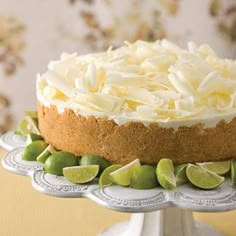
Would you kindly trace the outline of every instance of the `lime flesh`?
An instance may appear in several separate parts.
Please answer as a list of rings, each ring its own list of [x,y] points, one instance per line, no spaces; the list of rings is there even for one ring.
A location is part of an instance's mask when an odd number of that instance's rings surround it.
[[[48,173],[55,175],[62,176],[63,174],[63,168],[73,166],[77,166],[78,164],[78,158],[73,154],[68,152],[60,151],[54,153],[47,158],[44,165],[44,170]]]
[[[189,180],[193,185],[202,189],[213,189],[217,187],[223,183],[224,179],[224,177],[220,176],[215,173],[210,171],[203,167],[191,164],[188,164],[187,168],[186,169],[186,174]]]
[[[118,164],[114,164],[116,165],[112,165],[106,168],[102,173],[99,179],[99,185],[100,187],[104,187],[112,185],[112,181],[110,177],[110,173],[113,172],[118,169],[122,167],[122,165]]]
[[[16,133],[18,134],[25,135],[29,134],[30,133],[34,133],[40,135],[40,132],[37,126],[38,125],[36,121],[29,116],[27,116],[21,120],[18,125]]]
[[[26,110],[25,113],[26,116],[29,116],[33,119],[38,119],[38,112],[35,110]]]
[[[176,188],[176,179],[174,173],[174,168],[172,160],[166,158],[162,158],[158,163],[156,169],[156,174],[158,181],[163,188],[171,190],[172,189]]]
[[[188,182],[188,179],[186,174],[186,170],[187,164],[181,164],[177,166],[175,166],[176,183],[177,187],[178,186],[182,185]]]
[[[25,148],[22,155],[22,159],[28,161],[36,161],[36,158],[45,150],[48,145],[43,141],[42,140],[38,140],[33,142],[32,143],[25,147]]]
[[[225,175],[228,171],[229,173],[230,167],[230,161],[224,161],[220,162],[212,162],[198,163],[196,164],[207,169],[208,170],[213,172],[219,175]]]
[[[126,165],[115,171],[110,173],[110,176],[113,183],[123,186],[129,186],[131,182],[131,178],[133,171],[141,166],[140,161],[137,159],[132,162]]]
[[[63,168],[63,174],[65,178],[71,182],[80,184],[87,183],[93,180],[97,175],[99,171],[99,166],[97,165],[89,165],[85,166],[79,166],[69,167]]]
[[[133,171],[131,178],[131,182],[130,186],[133,188],[138,189],[150,189],[154,188],[158,186],[158,184],[156,176],[155,168],[152,166],[147,165],[143,165]]]
[[[38,156],[36,160],[41,163],[44,164],[48,157],[52,154],[56,152],[56,151],[51,145],[47,145],[49,146]]]
[[[86,165],[84,166],[89,165],[99,165],[99,171],[98,175],[100,175],[103,171],[105,169],[110,165],[108,161],[104,159],[104,158],[97,155],[91,154],[86,154],[81,157],[80,164],[81,166]]]

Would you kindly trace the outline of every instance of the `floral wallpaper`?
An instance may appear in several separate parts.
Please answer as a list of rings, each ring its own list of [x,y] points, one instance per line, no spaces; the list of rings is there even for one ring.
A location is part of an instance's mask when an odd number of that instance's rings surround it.
[[[236,2],[233,4],[225,6],[224,4],[223,4],[225,0],[211,0],[210,5],[210,9],[209,7],[210,14],[216,21],[216,25],[219,32],[225,39],[232,43],[236,43]]]
[[[131,6],[128,12],[123,13],[122,17],[120,17],[113,12],[114,8],[111,0],[102,0],[103,4],[107,5],[107,9],[111,11],[111,14],[113,14],[113,18],[109,25],[110,26],[104,26],[97,16],[95,11],[91,8],[87,8],[87,10],[83,10],[78,12],[79,19],[77,20],[82,20],[88,31],[80,40],[84,43],[89,44],[92,50],[96,50],[107,49],[112,43],[114,47],[118,47],[119,45],[123,43],[123,38],[130,42],[138,40],[138,39],[150,41],[161,39],[167,36],[165,30],[163,23],[160,18],[161,14],[161,11],[166,11],[170,17],[176,15],[178,11],[179,5],[180,0],[159,0],[159,8],[157,7],[153,8],[149,6],[148,13],[148,18],[142,17],[141,10],[142,12],[144,2],[137,0],[130,0]],[[95,4],[95,0],[69,0],[69,4],[74,5],[74,7],[77,2],[81,2],[90,6]],[[124,26],[129,25],[129,28]]]
[[[11,76],[16,73],[19,67],[23,64],[22,51],[25,45],[23,35],[24,30],[25,32],[25,26],[20,20],[15,17],[7,16],[0,16],[0,67],[3,72],[3,79],[12,79]],[[4,94],[0,94],[0,133],[1,133],[7,130],[11,127],[12,117],[8,111],[8,109],[10,106],[10,100]]]

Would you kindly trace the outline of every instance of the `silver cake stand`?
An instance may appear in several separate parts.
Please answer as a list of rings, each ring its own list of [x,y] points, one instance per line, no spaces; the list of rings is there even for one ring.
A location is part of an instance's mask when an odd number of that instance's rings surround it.
[[[192,211],[209,212],[221,212],[236,209],[236,191],[229,180],[215,190],[207,191],[197,189],[188,184],[182,186],[174,190],[170,191],[159,188],[148,190],[138,190],[117,186],[112,186],[101,189],[95,182],[85,185],[72,184],[64,178],[48,174],[43,171],[41,163],[24,161],[20,158],[25,145],[25,141],[23,137],[17,135],[12,132],[7,132],[0,139],[0,145],[8,151],[2,160],[2,165],[7,170],[22,175],[26,175],[31,178],[32,186],[38,191],[45,194],[57,197],[70,198],[88,198],[94,201],[98,204],[116,211],[127,212],[133,213],[129,222],[116,224],[100,233],[99,236],[194,236],[222,236],[223,234],[217,231],[208,225],[200,223],[194,221]]]

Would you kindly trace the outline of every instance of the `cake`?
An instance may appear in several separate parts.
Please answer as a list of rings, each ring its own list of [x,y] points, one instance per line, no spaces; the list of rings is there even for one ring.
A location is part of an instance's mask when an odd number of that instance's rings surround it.
[[[50,62],[47,71],[37,77],[37,93],[39,129],[46,142],[52,145],[57,149],[71,152],[79,156],[86,154],[94,154],[102,156],[112,163],[126,164],[138,158],[142,163],[155,164],[162,158],[170,158],[175,164],[195,162],[220,161],[232,159],[236,156],[236,61],[219,58],[207,44],[197,45],[190,41],[186,49],[181,48],[173,43],[164,39],[151,43],[143,41],[138,41],[134,43],[125,42],[124,46],[113,50],[111,47],[105,52],[83,55],[62,53],[60,60]]]

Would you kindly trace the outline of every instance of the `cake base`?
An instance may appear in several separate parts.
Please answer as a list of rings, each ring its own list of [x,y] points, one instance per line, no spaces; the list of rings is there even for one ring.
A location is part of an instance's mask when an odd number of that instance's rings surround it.
[[[195,162],[220,161],[231,159],[236,156],[236,117],[229,124],[222,120],[213,128],[205,128],[200,123],[190,127],[182,126],[177,129],[160,127],[157,123],[151,123],[148,127],[140,122],[132,122],[122,125],[118,125],[112,120],[105,118],[97,118],[93,116],[88,116],[76,115],[71,109],[66,109],[63,113],[59,114],[55,106],[47,107],[39,103],[38,105],[39,127],[40,131],[46,142],[52,145],[57,149],[71,152],[79,156],[86,154],[96,154],[104,157],[112,163],[126,164],[136,159],[140,159],[141,162],[147,164],[155,164],[162,158],[171,158],[175,164]]]

